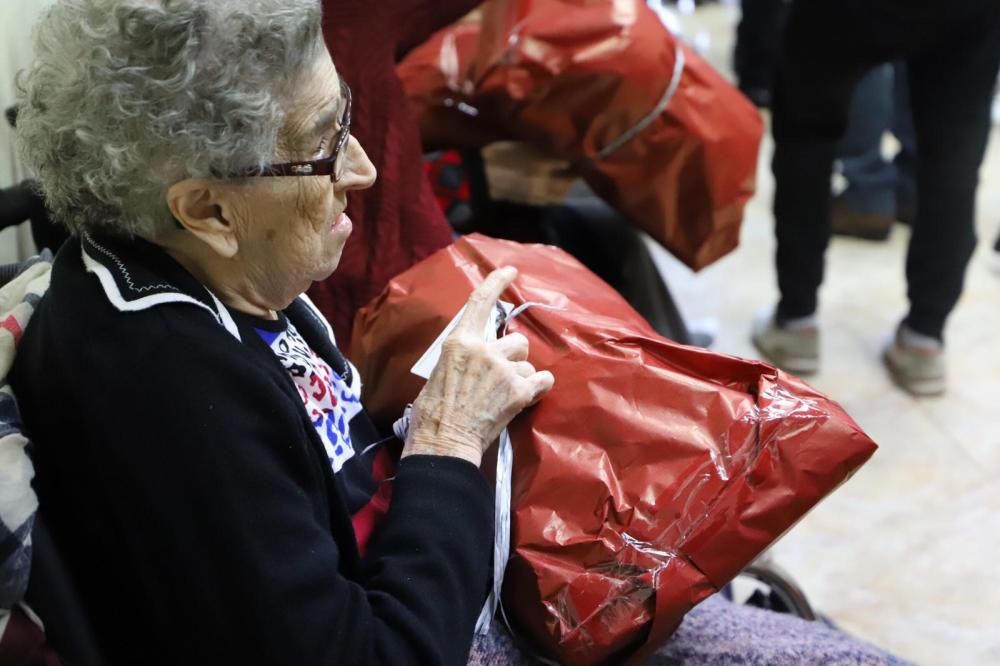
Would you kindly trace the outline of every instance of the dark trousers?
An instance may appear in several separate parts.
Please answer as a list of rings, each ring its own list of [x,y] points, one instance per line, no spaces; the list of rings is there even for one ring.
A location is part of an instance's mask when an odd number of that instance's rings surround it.
[[[772,86],[774,71],[778,58],[786,11],[787,0],[741,0],[741,18],[736,30],[736,44],[734,52],[734,68],[741,88],[746,89],[756,88],[769,91]]]
[[[942,340],[945,322],[961,294],[966,266],[975,246],[974,203],[979,171],[989,134],[991,98],[1000,65],[1000,2],[996,0],[796,0],[790,11],[777,72],[773,113],[776,236],[778,281],[780,291],[779,318],[809,316],[817,310],[817,291],[823,279],[824,255],[830,236],[830,178],[836,144],[844,132],[853,90],[863,75],[876,64],[896,60],[906,60],[917,148],[917,209],[906,264],[910,310],[905,321],[913,330]]]

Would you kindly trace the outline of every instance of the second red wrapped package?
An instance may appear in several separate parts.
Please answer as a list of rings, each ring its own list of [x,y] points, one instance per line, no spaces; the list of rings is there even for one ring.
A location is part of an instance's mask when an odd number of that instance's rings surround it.
[[[763,131],[761,116],[749,101],[706,62],[675,38],[643,0],[489,0],[474,14],[439,33],[409,54],[399,67],[399,74],[419,116],[426,147],[478,148],[495,141],[519,141],[553,158],[568,161],[597,194],[693,269],[703,268],[737,247],[744,206],[754,193],[758,150]]]
[[[397,277],[357,318],[350,352],[367,384],[363,398],[374,417],[388,424],[416,397],[424,381],[410,373],[413,365],[460,310],[472,290],[495,268],[513,264],[521,273],[501,299],[516,307],[534,302],[508,325],[530,339],[532,364],[556,376],[555,388],[536,406],[515,419],[509,430],[513,449],[512,538],[503,591],[503,606],[514,629],[548,656],[569,664],[637,663],[665,642],[693,606],[721,588],[872,455],[876,447],[839,405],[798,380],[766,364],[678,345],[659,336],[608,286],[561,250],[470,236],[460,240]]]

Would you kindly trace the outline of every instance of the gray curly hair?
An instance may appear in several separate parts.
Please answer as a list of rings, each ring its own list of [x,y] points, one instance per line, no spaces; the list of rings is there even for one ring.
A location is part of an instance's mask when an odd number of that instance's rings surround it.
[[[59,0],[44,16],[36,29],[36,60],[19,82],[18,142],[25,162],[35,170],[52,215],[76,233],[98,229],[120,235],[153,238],[174,223],[164,195],[171,184],[190,177],[217,177],[259,167],[273,160],[291,88],[323,50],[319,0]]]

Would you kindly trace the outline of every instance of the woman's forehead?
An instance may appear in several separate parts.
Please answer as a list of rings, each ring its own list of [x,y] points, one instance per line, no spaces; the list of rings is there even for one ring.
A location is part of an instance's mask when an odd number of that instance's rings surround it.
[[[305,138],[317,134],[321,134],[338,121],[343,111],[344,104],[339,75],[328,55],[318,60],[316,64],[296,87],[292,91],[286,129],[292,134]]]
[[[299,95],[302,99],[305,107],[311,106],[313,111],[322,110],[331,106],[342,106],[341,86],[339,73],[328,54],[324,54],[311,69],[305,80],[299,87]]]

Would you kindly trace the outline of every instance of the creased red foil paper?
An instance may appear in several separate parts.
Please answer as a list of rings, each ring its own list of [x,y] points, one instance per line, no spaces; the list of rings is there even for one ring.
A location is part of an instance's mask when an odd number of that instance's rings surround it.
[[[498,140],[525,142],[552,157],[570,162],[596,193],[694,270],[708,265],[737,247],[744,206],[754,193],[758,150],[764,128],[759,113],[748,100],[713,68],[673,36],[643,0],[491,0],[467,18],[437,34],[409,54],[397,70],[417,111],[426,148],[478,148]]]
[[[510,324],[530,340],[532,364],[555,374],[555,387],[539,404],[514,420],[510,429],[514,449],[511,558],[506,572],[503,603],[513,627],[546,655],[567,664],[639,663],[668,638],[691,608],[723,586],[870,457],[877,447],[839,406],[801,381],[766,364],[679,345],[662,338],[613,290],[567,254],[557,248],[466,236],[397,277],[356,319],[351,352],[365,382],[363,400],[377,421],[390,424],[417,395],[423,383],[409,369],[461,308],[476,285],[497,266],[514,265],[521,273],[502,298],[516,305],[535,301],[560,308],[530,308]]]

